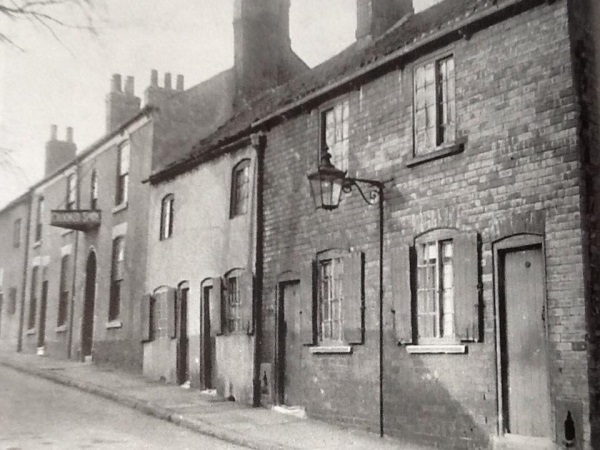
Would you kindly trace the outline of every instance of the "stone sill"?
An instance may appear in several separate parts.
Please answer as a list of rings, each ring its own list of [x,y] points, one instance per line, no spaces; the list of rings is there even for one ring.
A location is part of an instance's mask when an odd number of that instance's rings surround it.
[[[67,325],[66,324],[64,325],[58,326],[55,330],[56,333],[65,333],[68,329]]]
[[[410,345],[406,346],[406,349],[409,354],[463,354],[467,353],[467,346],[460,344],[430,344],[428,345]]]
[[[126,202],[116,206],[112,209],[112,214],[115,214],[127,209],[128,205],[128,203]]]
[[[119,320],[114,320],[107,323],[106,324],[106,329],[115,329],[122,328],[122,322]]]
[[[310,353],[315,354],[352,354],[352,347],[348,345],[336,345],[334,346],[318,346],[310,347]]]
[[[448,144],[441,146],[434,151],[423,155],[414,156],[411,160],[406,163],[406,167],[413,167],[420,164],[431,161],[439,159],[456,154],[463,152],[465,147],[464,142],[455,142],[457,143]]]
[[[25,334],[28,335],[32,335],[36,334],[36,329],[34,328],[27,330]]]

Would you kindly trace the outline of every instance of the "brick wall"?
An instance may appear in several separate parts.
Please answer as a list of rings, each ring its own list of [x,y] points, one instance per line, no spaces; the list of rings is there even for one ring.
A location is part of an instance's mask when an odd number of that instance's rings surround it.
[[[470,39],[453,42],[439,50],[453,53],[456,65],[457,133],[466,142],[463,153],[406,168],[412,156],[412,62],[347,93],[350,103],[350,175],[387,181],[385,210],[384,403],[386,433],[425,442],[444,442],[445,448],[481,448],[488,445],[498,426],[498,411],[494,304],[493,243],[510,235],[527,232],[544,234],[551,390],[552,400],[577,400],[587,407],[587,357],[580,344],[585,341],[585,314],[576,97],[573,83],[566,2],[560,1],[550,5],[544,4],[474,34]],[[353,347],[352,355],[314,355],[304,346],[292,376],[298,387],[295,401],[306,406],[309,415],[371,429],[378,429],[378,233],[376,207],[367,207],[356,193],[347,195],[336,212],[314,211],[305,174],[317,164],[318,114],[316,110],[278,124],[268,133],[265,157],[265,234],[262,362],[273,362],[274,318],[277,276],[287,270],[296,270],[328,247],[358,250],[365,252],[365,342]],[[479,232],[483,322],[482,342],[469,344],[467,355],[409,355],[404,347],[396,345],[391,288],[391,250],[425,231],[442,227]],[[583,425],[589,437],[589,423]]]

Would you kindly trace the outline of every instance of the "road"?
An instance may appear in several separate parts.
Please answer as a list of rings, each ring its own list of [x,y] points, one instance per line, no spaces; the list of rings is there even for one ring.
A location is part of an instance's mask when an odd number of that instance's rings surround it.
[[[128,408],[105,399],[0,366],[0,450],[61,449],[204,449],[209,450],[232,449],[243,449],[241,447],[198,434]]]

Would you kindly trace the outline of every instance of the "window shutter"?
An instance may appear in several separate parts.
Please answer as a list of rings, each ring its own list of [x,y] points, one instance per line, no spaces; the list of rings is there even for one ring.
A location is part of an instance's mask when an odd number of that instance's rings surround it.
[[[242,297],[241,302],[241,310],[242,328],[249,334],[253,334],[253,316],[254,294],[254,278],[251,271],[247,270],[240,277],[240,293]]]
[[[151,340],[151,322],[150,311],[152,299],[152,295],[147,294],[142,297],[141,302],[140,308],[141,320],[141,342],[147,342]]]
[[[479,288],[479,262],[478,239],[477,232],[465,232],[459,234],[455,240],[454,271],[455,295],[455,311],[456,335],[463,341],[479,342],[480,338],[479,321],[480,311]]]
[[[220,277],[213,278],[213,285],[210,296],[209,306],[210,328],[210,332],[211,336],[221,335],[223,331],[222,328],[222,306],[223,296],[222,281]]]
[[[167,336],[170,338],[175,338],[177,333],[176,326],[176,312],[177,308],[176,299],[176,289],[171,287],[170,286],[167,290],[165,295],[166,299],[167,323]]]
[[[356,252],[343,259],[343,291],[342,312],[343,334],[344,340],[350,344],[362,344],[364,337],[364,326],[363,328],[364,312],[363,277],[363,258],[364,254],[361,252]]]
[[[298,314],[297,319],[300,326],[300,340],[303,345],[314,345],[315,329],[314,331],[315,319],[314,321],[315,288],[314,284],[315,280],[315,273],[316,263],[313,260],[302,268],[300,276],[301,280],[300,287],[300,297],[297,312]]]
[[[411,267],[411,250],[410,246],[403,244],[392,249],[392,289],[394,310],[396,339],[399,344],[411,344],[413,340],[412,315]]]

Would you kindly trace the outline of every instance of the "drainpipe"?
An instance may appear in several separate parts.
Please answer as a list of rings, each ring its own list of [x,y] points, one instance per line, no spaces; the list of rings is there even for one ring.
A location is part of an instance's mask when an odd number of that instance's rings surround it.
[[[33,190],[28,190],[29,206],[26,224],[27,228],[27,232],[25,234],[25,240],[24,245],[25,253],[23,266],[22,287],[22,292],[20,305],[18,333],[17,352],[22,352],[22,347],[24,320],[24,310],[26,299],[26,292],[29,256],[29,241],[31,229],[31,223],[33,204]]]
[[[74,309],[76,284],[77,264],[79,231],[75,230],[75,238],[73,262],[73,268],[72,283],[70,303],[69,314],[69,322],[67,351],[68,350],[67,358],[71,360],[72,352],[74,313]],[[76,165],[77,181],[76,190],[76,207],[78,211],[80,208],[80,173],[81,175],[79,160]]]

